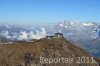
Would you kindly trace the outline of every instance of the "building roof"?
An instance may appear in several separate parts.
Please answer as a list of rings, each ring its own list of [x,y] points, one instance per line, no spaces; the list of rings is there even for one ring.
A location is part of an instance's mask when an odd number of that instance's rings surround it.
[[[55,33],[55,35],[64,35],[61,33]]]

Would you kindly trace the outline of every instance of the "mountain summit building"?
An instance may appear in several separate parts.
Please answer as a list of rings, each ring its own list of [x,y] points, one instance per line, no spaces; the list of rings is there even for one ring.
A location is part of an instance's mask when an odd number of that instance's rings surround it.
[[[63,34],[61,33],[55,33],[54,36],[46,36],[47,39],[58,38],[62,38],[63,36]]]
[[[63,36],[63,34],[61,33],[55,33],[54,37],[58,38],[62,38]]]

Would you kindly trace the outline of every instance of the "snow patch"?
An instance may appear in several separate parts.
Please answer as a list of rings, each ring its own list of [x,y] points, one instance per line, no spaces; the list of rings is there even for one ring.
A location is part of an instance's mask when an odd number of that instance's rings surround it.
[[[91,23],[83,23],[83,26],[93,26],[95,24]]]

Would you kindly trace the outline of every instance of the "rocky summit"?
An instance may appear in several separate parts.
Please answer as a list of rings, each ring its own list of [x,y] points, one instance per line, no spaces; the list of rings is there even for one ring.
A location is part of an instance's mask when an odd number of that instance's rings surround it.
[[[56,37],[52,36],[53,37],[48,36],[45,38],[44,38],[37,40],[33,41],[35,42],[30,42],[22,41],[16,42],[13,44],[1,44],[0,47],[0,66],[99,66],[99,64],[95,58],[93,57],[88,53],[81,48],[73,44],[69,41],[63,37],[57,36],[56,34]]]

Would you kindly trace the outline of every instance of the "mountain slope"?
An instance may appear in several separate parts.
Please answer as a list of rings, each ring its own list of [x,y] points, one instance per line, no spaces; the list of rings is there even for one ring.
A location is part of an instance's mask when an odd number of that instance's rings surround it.
[[[37,40],[34,42],[28,42],[22,41],[24,42],[18,42],[14,44],[0,45],[0,66],[35,66],[33,65],[38,66],[99,66],[97,62],[94,59],[93,62],[95,63],[77,63],[78,58],[76,57],[90,57],[89,61],[91,62],[92,60],[91,61],[91,56],[89,54],[79,47],[74,45],[69,41],[64,38],[54,38],[50,39],[46,38],[42,38],[44,39]],[[64,63],[60,62],[58,63],[54,63],[48,64],[47,61],[49,60],[44,60],[46,61],[46,65],[45,63],[40,63],[40,57],[47,58],[63,58],[61,57],[66,58],[73,58],[73,62],[71,63],[72,62]]]

